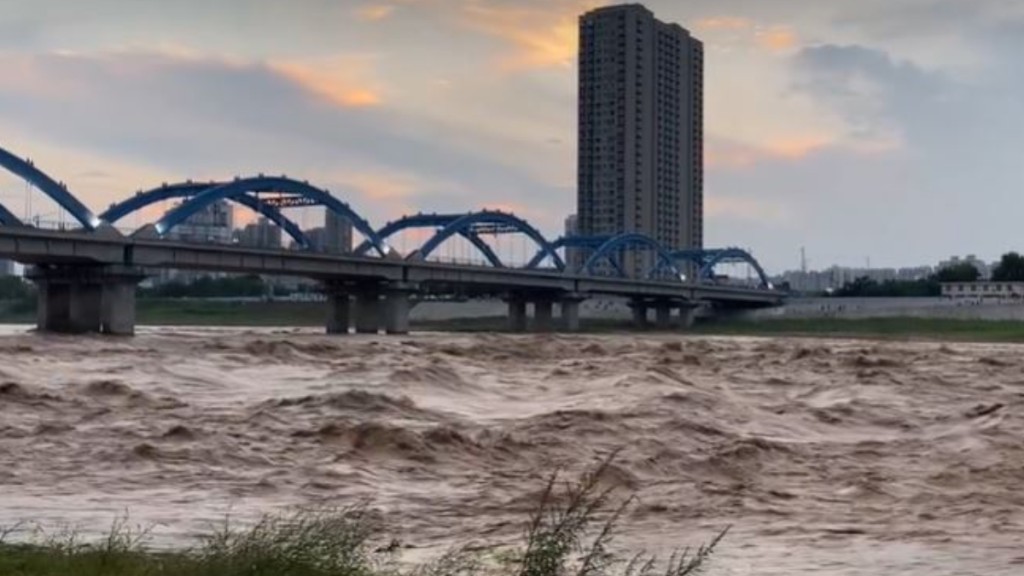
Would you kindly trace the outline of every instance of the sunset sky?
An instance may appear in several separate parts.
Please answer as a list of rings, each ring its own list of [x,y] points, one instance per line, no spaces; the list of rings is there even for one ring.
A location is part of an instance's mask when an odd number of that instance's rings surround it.
[[[575,204],[575,117],[577,16],[598,3],[573,0],[203,0],[0,0],[0,146],[33,160],[96,210],[138,189],[187,178],[223,178],[260,172],[298,177],[329,189],[375,223],[417,210],[454,212],[487,207],[514,210],[554,238]],[[1004,250],[1024,247],[1024,108],[1024,1],[998,0],[653,0],[647,3],[659,18],[684,25],[706,43],[706,244],[749,246],[771,272],[798,267],[800,246],[806,246],[810,265],[916,265],[967,252],[993,260]],[[7,176],[0,180],[0,201],[21,215],[23,184]]]

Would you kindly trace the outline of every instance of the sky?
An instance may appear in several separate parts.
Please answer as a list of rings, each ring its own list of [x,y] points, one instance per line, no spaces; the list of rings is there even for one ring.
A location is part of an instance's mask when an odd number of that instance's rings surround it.
[[[219,179],[259,173],[286,174],[328,189],[375,224],[415,211],[460,212],[489,207],[514,211],[554,238],[575,204],[577,17],[600,2],[569,0],[0,0],[0,146],[33,161],[97,211],[135,191],[186,179]],[[706,245],[748,247],[771,273],[799,267],[802,246],[812,268],[840,265],[900,266],[936,263],[953,254],[975,254],[991,261],[1009,249],[1024,250],[1024,235],[1017,225],[1024,213],[1024,40],[1024,3],[1012,0],[651,0],[645,4],[662,20],[678,22],[705,42]],[[26,208],[18,180],[0,177],[0,201],[20,215]]]

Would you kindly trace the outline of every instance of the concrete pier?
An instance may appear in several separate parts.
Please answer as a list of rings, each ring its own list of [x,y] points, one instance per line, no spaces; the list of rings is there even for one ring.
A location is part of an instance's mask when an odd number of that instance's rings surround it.
[[[357,291],[355,297],[355,329],[357,334],[377,334],[381,326],[381,311],[380,290],[376,287],[371,288],[362,288]]]
[[[330,335],[348,335],[351,324],[351,297],[346,289],[338,287],[330,287],[326,292],[328,307],[326,325],[326,333]]]
[[[411,295],[414,291],[413,287],[402,285],[394,285],[387,288],[385,293],[384,326],[387,334],[408,334],[410,329],[410,323],[409,319],[411,307],[410,300]]]
[[[684,305],[680,307],[679,316],[679,324],[681,328],[686,329],[691,328],[694,326],[699,308],[699,306],[693,305]]]
[[[633,300],[630,304],[632,311],[634,328],[646,328],[648,325],[648,311],[646,302],[639,300]]]
[[[517,296],[510,296],[507,301],[508,305],[509,330],[513,332],[525,332],[527,329],[527,302],[524,298]]]
[[[655,306],[655,326],[660,330],[666,330],[672,328],[672,315],[673,307],[670,302],[658,302]]]
[[[553,316],[553,301],[546,298],[542,298],[534,301],[534,329],[539,332],[549,332],[554,329]]]
[[[25,276],[37,285],[37,330],[44,332],[65,333],[69,334],[100,333],[111,335],[133,335],[135,331],[136,313],[136,287],[145,276],[139,269],[114,266],[71,266],[30,267]]]
[[[566,297],[561,300],[561,311],[562,329],[568,332],[576,332],[580,331],[580,306],[583,299],[579,297]]]

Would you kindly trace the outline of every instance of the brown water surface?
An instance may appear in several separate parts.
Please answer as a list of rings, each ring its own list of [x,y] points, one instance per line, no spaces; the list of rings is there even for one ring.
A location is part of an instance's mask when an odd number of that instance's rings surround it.
[[[156,543],[181,543],[229,515],[242,520],[287,506],[316,503],[344,505],[367,498],[382,511],[402,541],[426,553],[470,541],[484,544],[514,541],[545,477],[560,466],[576,472],[619,448],[624,449],[606,482],[639,497],[623,522],[620,545],[665,553],[678,546],[701,542],[731,523],[713,574],[734,575],[1024,575],[1024,347],[852,341],[689,338],[678,336],[519,336],[493,335],[330,338],[303,331],[152,329],[133,339],[43,337],[8,328],[0,338],[0,526],[31,519],[45,525],[72,524],[100,533],[125,509],[134,523],[153,524]]]

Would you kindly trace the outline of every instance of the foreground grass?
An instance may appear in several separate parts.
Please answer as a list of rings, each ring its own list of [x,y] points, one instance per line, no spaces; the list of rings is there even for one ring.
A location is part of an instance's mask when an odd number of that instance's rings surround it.
[[[514,576],[600,576],[614,574],[625,576],[683,576],[701,574],[726,531],[694,551],[682,551],[663,562],[641,553],[623,559],[610,551],[615,525],[632,500],[614,501],[612,491],[600,487],[610,459],[576,481],[562,486],[553,474],[527,524],[524,546],[509,553],[486,556],[456,549],[431,564],[409,568],[399,567],[395,557],[402,544],[385,538],[382,525],[364,506],[339,510],[301,511],[288,515],[267,517],[251,527],[235,531],[227,524],[202,538],[196,548],[162,552],[146,549],[147,532],[131,529],[125,521],[116,522],[106,539],[82,544],[73,533],[55,535],[35,534],[28,544],[4,543],[13,532],[0,532],[0,574],[7,576],[461,576],[481,573]]]

